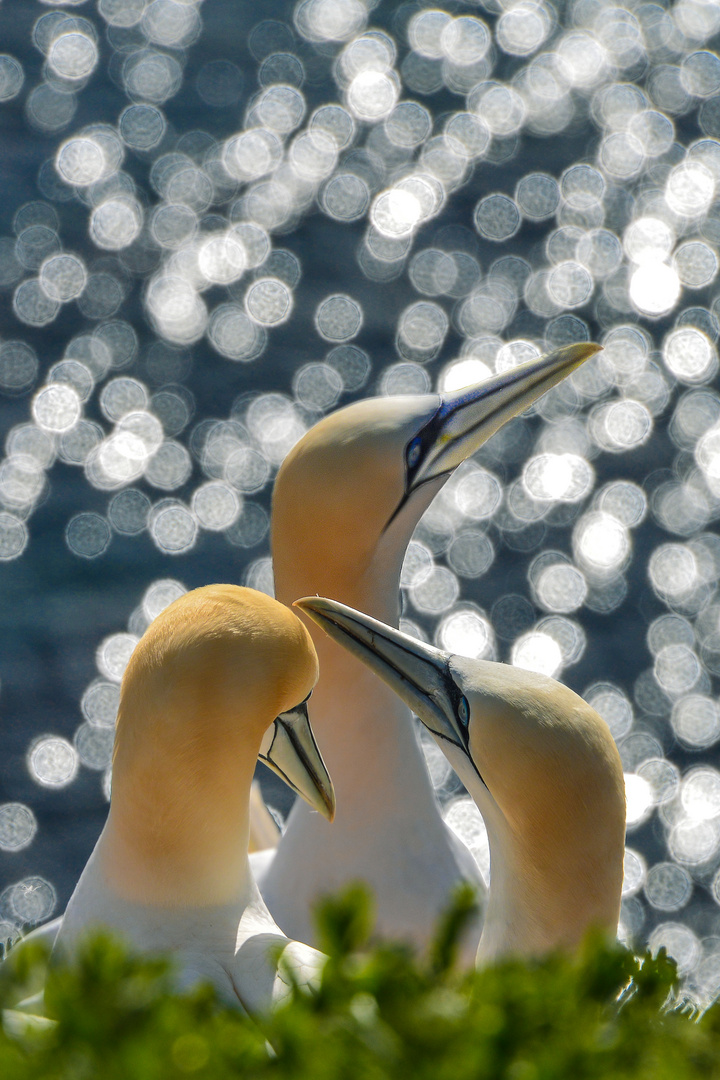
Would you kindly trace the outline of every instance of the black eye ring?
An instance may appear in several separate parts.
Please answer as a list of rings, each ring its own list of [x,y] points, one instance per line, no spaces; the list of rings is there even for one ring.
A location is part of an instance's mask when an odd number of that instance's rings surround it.
[[[464,728],[468,726],[470,712],[467,700],[464,696],[461,697],[457,707],[457,712],[458,718]]]

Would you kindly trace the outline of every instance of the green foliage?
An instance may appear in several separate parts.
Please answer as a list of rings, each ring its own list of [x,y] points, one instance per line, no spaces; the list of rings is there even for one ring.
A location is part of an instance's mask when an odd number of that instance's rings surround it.
[[[458,970],[454,963],[458,939],[474,909],[474,900],[464,889],[440,924],[428,956],[416,957],[407,947],[391,942],[371,944],[370,899],[358,887],[322,904],[319,916],[321,940],[329,956],[318,991],[311,994],[296,988],[288,1003],[267,1016],[251,1018],[220,1003],[212,989],[202,986],[184,995],[173,993],[171,963],[164,959],[130,956],[118,943],[104,937],[91,941],[72,967],[52,968],[45,996],[55,1021],[37,1027],[12,1009],[25,990],[35,986],[47,960],[38,950],[19,950],[17,960],[0,968],[0,1005],[5,1010],[0,1039],[0,1076],[5,1080],[221,1080],[240,1077],[256,1080],[518,1080],[688,1080],[720,1077],[720,1007],[713,1007],[698,1020],[672,1007],[678,993],[675,966],[666,956],[640,958],[595,934],[574,957],[557,955],[531,963],[508,961],[478,972]]]

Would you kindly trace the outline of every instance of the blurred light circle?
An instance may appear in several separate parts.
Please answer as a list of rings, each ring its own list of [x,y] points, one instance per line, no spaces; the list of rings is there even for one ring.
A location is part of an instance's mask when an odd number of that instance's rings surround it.
[[[609,683],[599,683],[590,687],[584,692],[583,696],[602,718],[607,723],[613,737],[617,741],[629,732],[633,724],[633,712],[631,703],[625,694],[617,687]]]
[[[576,262],[568,260],[554,267],[550,273],[547,283],[548,292],[554,301],[563,307],[577,307],[585,303],[593,291],[593,280],[587,269]]]
[[[686,383],[698,383],[710,381],[717,370],[718,362],[716,349],[704,333],[690,326],[682,326],[671,331],[666,336],[663,343],[663,357],[668,368],[676,378]]]
[[[12,99],[21,91],[24,81],[24,74],[22,66],[15,58],[7,54],[0,54],[0,101],[4,102]]]
[[[334,295],[323,300],[317,308],[315,320],[318,331],[327,340],[336,342],[350,340],[358,333],[362,324],[362,310],[359,304],[350,297],[345,295]]]
[[[647,874],[644,890],[647,900],[656,910],[665,911],[677,911],[683,908],[689,901],[693,887],[691,878],[684,868],[673,862],[660,862],[651,867]]]
[[[87,280],[87,273],[83,262],[76,256],[68,254],[59,254],[51,257],[42,264],[39,275],[39,282],[43,291],[50,299],[64,303],[77,298],[84,290]]]
[[[77,392],[71,385],[60,383],[54,383],[40,390],[35,396],[32,409],[34,418],[39,427],[46,431],[58,433],[68,431],[79,420],[81,413],[81,403]]]
[[[503,194],[493,194],[482,198],[475,208],[474,221],[476,229],[484,238],[497,242],[505,241],[515,235],[521,225],[521,217],[516,202]]]
[[[572,207],[581,210],[585,210],[598,204],[601,200],[605,192],[605,181],[601,173],[591,166],[584,164],[572,165],[561,177],[561,191],[563,199]]]
[[[355,76],[347,90],[347,102],[354,115],[367,122],[375,122],[389,115],[395,107],[398,96],[397,77],[392,73],[366,69]]]
[[[198,524],[195,518],[188,508],[179,503],[170,502],[166,506],[162,504],[151,513],[149,524],[150,535],[158,548],[164,553],[173,555],[180,554],[189,550],[194,546],[196,540]]]
[[[543,454],[532,458],[528,461],[523,472],[523,484],[531,495],[536,499],[559,500],[570,502],[579,501],[591,490],[594,482],[594,473],[591,466],[585,459],[574,454]]]
[[[650,558],[648,565],[648,572],[651,583],[658,594],[672,601],[679,601],[696,587],[698,580],[698,570],[695,558],[690,548],[680,544],[664,544],[655,549]]]
[[[267,340],[266,331],[248,316],[238,304],[222,304],[213,311],[208,324],[208,337],[215,349],[222,355],[231,360],[251,361],[255,359],[263,352]]]
[[[705,862],[716,855],[720,846],[720,825],[714,820],[683,819],[674,826],[668,839],[668,849],[673,858],[679,862],[694,865]]]
[[[647,869],[645,860],[641,854],[629,848],[625,848],[624,871],[622,891],[623,899],[636,895],[642,887],[646,879]]]
[[[720,774],[715,769],[708,766],[702,766],[688,772],[682,781],[681,800],[684,811],[692,821],[704,821],[720,816]]]
[[[683,285],[690,288],[702,288],[714,280],[718,270],[718,258],[716,252],[707,244],[701,241],[690,241],[679,246],[675,252],[673,259],[674,266]]]
[[[148,104],[134,104],[127,107],[120,116],[118,128],[123,141],[133,149],[141,152],[154,149],[161,142],[166,130],[166,120],[160,109],[156,106]]]
[[[282,281],[272,278],[264,278],[257,281],[249,288],[245,298],[245,304],[248,313],[253,320],[261,325],[276,325],[285,321],[289,316],[292,310],[292,293]]]
[[[323,209],[332,217],[341,221],[354,221],[361,217],[368,208],[370,201],[370,192],[366,183],[362,178],[351,173],[336,173],[329,181],[323,191],[321,202]]]
[[[66,739],[55,736],[46,736],[38,739],[32,744],[27,757],[27,762],[31,777],[41,786],[59,788],[67,786],[75,779],[78,767],[78,760],[76,751]]]
[[[673,232],[667,223],[659,218],[648,216],[644,216],[633,221],[625,231],[623,238],[623,244],[626,251],[632,261],[639,265],[647,263],[655,264],[661,262],[669,256],[672,250],[675,238]]]
[[[113,682],[120,683],[126,666],[138,641],[135,635],[123,632],[110,635],[102,641],[96,652],[96,662],[100,673]]]
[[[483,361],[473,357],[461,359],[448,365],[442,373],[440,384],[440,391],[445,392],[461,389],[471,385],[485,381],[492,374],[491,370]]]
[[[303,36],[312,41],[343,41],[358,33],[362,28],[367,18],[366,5],[359,0],[303,0],[296,8],[294,16],[297,29]]]
[[[81,702],[82,712],[89,724],[102,727],[111,728],[115,725],[119,703],[120,695],[119,685],[99,680],[92,682],[83,695]]]
[[[79,726],[75,733],[74,744],[80,761],[85,767],[95,770],[103,770],[111,766],[114,740],[114,731],[106,727],[101,727],[87,722]]]
[[[452,801],[443,813],[444,822],[459,838],[473,855],[486,882],[490,879],[490,858],[489,843],[485,823],[473,799],[469,797],[464,797]]]
[[[18,319],[27,325],[38,327],[44,326],[56,319],[61,303],[48,297],[37,279],[27,279],[18,286],[13,297],[13,310]]]
[[[498,46],[508,54],[518,56],[527,56],[539,48],[547,36],[552,24],[547,9],[544,4],[532,2],[521,2],[504,11],[496,25],[496,37]]]
[[[80,136],[72,138],[62,145],[56,157],[56,169],[65,182],[75,186],[83,187],[91,184],[98,180],[104,175],[107,165],[106,159],[102,149],[98,142],[89,137]]]
[[[671,723],[674,733],[681,742],[691,748],[705,748],[714,744],[720,737],[720,711],[717,704],[712,698],[699,694],[689,694],[675,704],[671,717]]]
[[[247,261],[244,248],[239,239],[230,232],[209,237],[201,245],[198,252],[198,266],[205,279],[213,284],[227,285],[237,280],[245,270]]]
[[[599,573],[617,573],[625,563],[630,553],[630,540],[626,528],[615,518],[603,512],[589,512],[580,519],[573,533],[573,544],[577,560],[587,571]]]
[[[499,481],[495,475],[489,471],[481,468],[473,468],[472,471],[467,471],[455,485],[453,492],[455,502],[464,515],[474,520],[482,520],[492,516],[500,504],[502,497],[502,488]]]
[[[563,665],[563,658],[561,649],[558,643],[547,633],[533,631],[521,636],[514,644],[511,651],[511,664],[522,669],[532,671],[552,677],[560,671]]]
[[[649,816],[653,809],[654,802],[652,788],[649,782],[635,773],[625,773],[626,809],[626,820],[628,828],[633,828],[643,823]]]
[[[0,389],[6,393],[13,394],[21,393],[29,388],[35,380],[38,370],[38,361],[32,348],[23,341],[6,341],[0,344]]]
[[[384,236],[393,237],[403,237],[409,235],[422,219],[423,215],[421,203],[411,191],[394,188],[379,195],[371,207],[370,218],[372,223]]]
[[[188,591],[180,581],[168,578],[155,581],[146,591],[143,597],[142,604],[143,612],[149,621],[153,620],[172,603]]]
[[[143,222],[142,209],[135,199],[123,196],[109,199],[96,207],[91,216],[90,223],[90,231],[93,241],[103,250],[121,250],[133,243],[140,233]]]
[[[86,558],[94,558],[104,553],[108,548],[111,538],[111,530],[106,518],[96,513],[81,513],[74,516],[67,525],[65,535],[67,545],[74,554]]]
[[[0,511],[0,561],[7,561],[20,557],[27,546],[28,536],[24,523],[13,515],[5,511]]]
[[[40,923],[47,919],[54,911],[57,901],[55,890],[49,882],[38,876],[33,876],[24,879],[3,892],[3,896],[7,896],[12,914],[22,922],[31,924]]]
[[[676,270],[662,262],[645,262],[632,273],[629,288],[630,297],[635,307],[642,313],[653,316],[659,316],[672,310],[680,295],[680,281]]]
[[[296,373],[293,379],[293,389],[296,397],[300,404],[309,409],[324,411],[334,406],[343,390],[343,382],[337,371],[329,365],[324,363],[311,363],[300,368]]]
[[[715,190],[715,182],[709,170],[699,163],[684,162],[672,168],[665,186],[665,200],[670,208],[680,216],[694,217],[706,212],[712,201]]]
[[[554,214],[560,202],[560,193],[557,181],[550,175],[543,173],[531,173],[524,176],[518,183],[515,190],[515,200],[522,214],[531,220],[538,221],[546,219]]]
[[[413,15],[408,27],[408,38],[412,48],[421,55],[434,59],[441,57],[443,53],[441,37],[443,29],[452,21],[452,16],[441,10],[425,10]]]
[[[535,586],[535,590],[540,601],[547,610],[566,613],[578,610],[583,604],[587,595],[587,584],[583,575],[578,569],[570,564],[557,563],[542,572]]]
[[[9,802],[0,805],[0,851],[16,851],[23,850],[31,844],[37,831],[37,821],[30,807],[18,802]]]
[[[98,51],[97,46],[91,38],[85,34],[76,32],[70,32],[59,35],[53,42],[47,57],[49,67],[56,74],[64,78],[75,80],[86,78],[94,69],[98,60]]]
[[[192,512],[201,526],[210,531],[221,531],[229,527],[237,519],[241,506],[240,500],[231,487],[224,483],[217,481],[211,481],[198,487],[192,496]]]
[[[480,612],[471,607],[453,612],[443,618],[436,632],[436,637],[439,647],[455,655],[474,658],[487,658],[493,653],[493,635],[489,620]]]
[[[411,586],[409,592],[413,604],[418,610],[427,614],[439,614],[446,611],[454,605],[459,595],[459,585],[456,575],[446,567],[436,567],[425,577]]]

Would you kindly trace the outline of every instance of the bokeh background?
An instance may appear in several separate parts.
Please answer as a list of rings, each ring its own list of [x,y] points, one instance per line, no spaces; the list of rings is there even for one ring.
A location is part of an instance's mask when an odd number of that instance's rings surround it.
[[[183,590],[216,580],[273,589],[267,530],[272,477],[291,445],[323,414],[358,397],[457,388],[557,345],[593,338],[606,348],[457,471],[416,530],[403,571],[404,618],[409,628],[453,651],[507,661],[556,675],[586,697],[610,723],[628,775],[628,846],[621,934],[633,944],[667,945],[697,996],[707,999],[720,990],[720,715],[716,681],[720,674],[720,396],[717,391],[718,257],[720,230],[720,6],[712,0],[667,3],[525,0],[431,3],[360,0],[152,0],[0,3],[0,585],[0,937],[9,938],[62,910],[105,818],[118,683],[132,646],[154,615]],[[434,745],[425,744],[428,764],[448,820],[488,865],[483,823]],[[280,820],[289,808],[289,794],[263,770],[263,789]]]

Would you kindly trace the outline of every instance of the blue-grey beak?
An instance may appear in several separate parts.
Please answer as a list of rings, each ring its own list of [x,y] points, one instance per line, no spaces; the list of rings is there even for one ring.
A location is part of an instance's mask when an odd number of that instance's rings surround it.
[[[314,809],[324,815],[329,821],[333,821],[336,805],[334,787],[316,743],[308,717],[307,702],[303,702],[293,709],[279,715],[266,732],[260,750],[259,759],[279,776]]]
[[[526,362],[482,382],[441,396],[440,406],[432,417],[406,447],[406,499],[420,485],[451,472],[478,449],[507,421],[525,410],[546,392],[564,379],[602,347],[594,343],[580,343],[567,346]]]
[[[307,597],[295,601],[294,605],[306,613],[330,636],[377,674],[418,716],[424,725],[437,739],[452,743],[468,754],[468,704],[449,670],[449,655],[336,601],[318,597]]]

